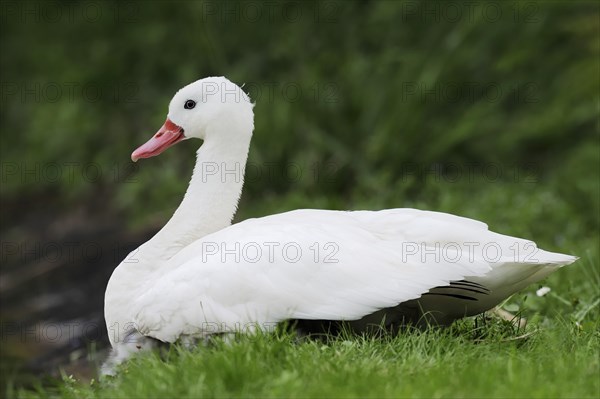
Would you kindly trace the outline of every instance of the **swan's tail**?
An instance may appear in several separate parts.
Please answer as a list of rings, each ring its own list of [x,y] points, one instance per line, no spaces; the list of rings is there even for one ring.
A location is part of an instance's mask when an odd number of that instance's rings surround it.
[[[534,262],[548,266],[557,268],[565,266],[570,264],[574,262],[580,258],[572,255],[550,252],[539,249],[538,250],[532,260]]]
[[[535,262],[532,258],[531,263],[535,263],[539,265],[536,271],[524,280],[524,285],[532,284],[545,278],[559,269],[574,262],[579,259],[579,257],[570,255],[545,251],[540,249],[535,255]]]

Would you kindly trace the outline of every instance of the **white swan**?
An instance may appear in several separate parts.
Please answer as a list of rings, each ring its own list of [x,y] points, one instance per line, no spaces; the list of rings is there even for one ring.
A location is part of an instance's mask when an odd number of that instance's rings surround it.
[[[244,91],[222,76],[199,80],[181,89],[172,99],[165,124],[151,139],[131,154],[133,161],[157,155],[173,144],[188,138],[203,138],[191,181],[183,201],[170,220],[153,238],[131,253],[115,270],[108,284],[105,299],[105,316],[113,352],[102,372],[110,375],[116,365],[137,351],[151,346],[158,341],[167,342],[205,337],[211,334],[267,328],[284,320],[347,320],[357,330],[365,330],[370,323],[392,326],[408,320],[417,321],[426,312],[429,320],[445,325],[458,318],[477,314],[492,308],[508,296],[560,268],[575,261],[577,257],[540,250],[533,242],[490,232],[484,223],[448,214],[410,209],[347,212],[319,210],[299,210],[246,221],[230,226],[242,190],[244,170],[253,128],[253,106]]]

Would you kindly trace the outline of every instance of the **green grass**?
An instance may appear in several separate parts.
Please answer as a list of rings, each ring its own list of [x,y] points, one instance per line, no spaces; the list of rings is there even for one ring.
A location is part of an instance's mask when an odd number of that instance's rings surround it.
[[[431,330],[381,338],[341,337],[326,341],[296,341],[293,336],[283,333],[239,338],[232,343],[217,342],[212,347],[202,347],[191,352],[175,346],[162,358],[156,353],[143,356],[128,363],[115,380],[102,383],[83,384],[67,377],[59,388],[20,393],[23,398],[45,397],[90,398],[176,397],[187,398],[214,397],[353,397],[357,398],[406,397],[569,397],[577,398],[597,397],[600,389],[599,368],[598,320],[581,329],[565,319],[526,338],[510,339],[511,329],[499,321],[486,321],[484,327],[476,328],[472,319],[447,330]]]

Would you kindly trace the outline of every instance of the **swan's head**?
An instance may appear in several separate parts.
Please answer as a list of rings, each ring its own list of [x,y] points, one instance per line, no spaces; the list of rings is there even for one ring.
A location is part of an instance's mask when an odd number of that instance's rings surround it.
[[[199,138],[205,140],[212,140],[211,136],[219,136],[223,139],[233,140],[240,139],[234,135],[251,135],[253,127],[253,119],[252,104],[248,96],[240,87],[223,77],[210,77],[199,80],[188,85],[179,90],[170,102],[168,115],[164,124],[152,138],[133,152],[131,157],[134,162],[141,158],[148,158],[159,154],[171,146],[185,139],[192,138]]]

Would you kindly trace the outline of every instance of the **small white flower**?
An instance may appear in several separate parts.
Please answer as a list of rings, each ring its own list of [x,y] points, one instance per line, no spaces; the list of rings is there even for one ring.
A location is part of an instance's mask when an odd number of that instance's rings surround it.
[[[539,297],[545,296],[545,295],[551,291],[551,290],[549,287],[545,286],[543,286],[536,291],[536,295]]]

